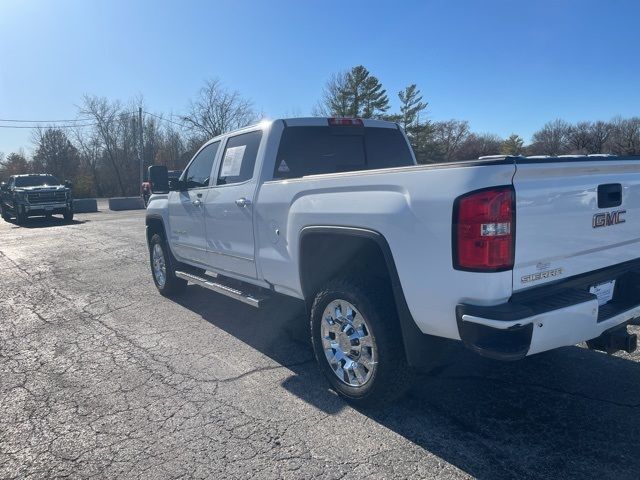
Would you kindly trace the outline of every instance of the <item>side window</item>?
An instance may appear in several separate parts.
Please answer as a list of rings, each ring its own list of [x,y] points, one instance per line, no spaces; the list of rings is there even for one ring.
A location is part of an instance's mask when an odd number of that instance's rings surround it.
[[[228,139],[222,159],[217,184],[220,185],[239,183],[251,179],[253,175],[258,149],[263,131],[259,130],[235,136]]]
[[[220,142],[216,142],[207,146],[197,154],[197,155],[192,161],[184,174],[183,181],[185,181],[188,189],[205,187],[209,185],[209,181],[212,171],[213,164]]]

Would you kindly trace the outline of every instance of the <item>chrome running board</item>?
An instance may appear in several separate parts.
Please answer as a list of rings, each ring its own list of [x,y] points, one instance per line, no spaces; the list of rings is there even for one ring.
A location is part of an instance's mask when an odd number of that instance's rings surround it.
[[[220,281],[212,277],[195,275],[195,274],[182,271],[176,271],[175,273],[176,277],[234,299],[257,308],[259,308],[269,297],[265,295],[260,295],[255,293],[245,292],[233,287],[225,285]]]

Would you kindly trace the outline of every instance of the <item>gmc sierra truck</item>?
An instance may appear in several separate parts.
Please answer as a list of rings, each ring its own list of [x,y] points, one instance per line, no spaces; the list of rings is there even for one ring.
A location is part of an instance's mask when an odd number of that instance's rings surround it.
[[[191,282],[258,308],[279,294],[295,298],[306,304],[315,355],[332,388],[349,401],[363,405],[387,401],[405,390],[412,367],[429,368],[451,340],[461,340],[470,350],[494,359],[511,360],[586,341],[589,347],[608,352],[635,350],[637,337],[626,330],[640,318],[640,158],[600,155],[560,157],[489,157],[457,163],[418,165],[405,135],[398,124],[373,120],[325,118],[295,118],[265,122],[211,139],[200,149],[178,180],[167,181],[166,167],[150,168],[154,191],[147,209],[146,223],[151,269],[156,287],[164,295],[178,294]]]
[[[68,181],[61,183],[55,176],[47,174],[26,174],[10,176],[8,182],[0,184],[0,212],[3,219],[8,222],[14,216],[18,225],[23,224],[26,219],[31,216],[44,216],[49,217],[54,214],[62,214],[66,221],[73,221],[73,201],[71,188],[72,184]]]

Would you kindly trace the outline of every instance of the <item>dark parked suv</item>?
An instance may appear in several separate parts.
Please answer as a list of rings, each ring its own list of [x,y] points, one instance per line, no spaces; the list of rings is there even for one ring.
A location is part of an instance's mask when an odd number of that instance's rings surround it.
[[[8,222],[14,216],[17,224],[21,224],[30,216],[45,216],[49,217],[54,214],[63,214],[65,221],[71,221],[73,217],[73,202],[71,188],[71,183],[67,181],[62,184],[54,175],[42,174],[12,175],[7,182],[0,185],[0,206],[2,218]]]

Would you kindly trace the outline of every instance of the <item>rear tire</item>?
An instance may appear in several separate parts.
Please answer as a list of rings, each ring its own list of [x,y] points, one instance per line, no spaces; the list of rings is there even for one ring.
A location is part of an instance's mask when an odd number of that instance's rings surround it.
[[[361,280],[336,279],[326,284],[316,296],[311,311],[311,335],[315,355],[320,368],[335,392],[352,404],[363,407],[384,405],[403,395],[408,387],[411,374],[407,365],[395,306],[388,288],[376,288]]]
[[[161,295],[169,297],[184,292],[188,281],[175,277],[175,266],[177,263],[170,251],[163,236],[159,234],[154,234],[151,239],[149,249],[151,270],[156,287]]]

